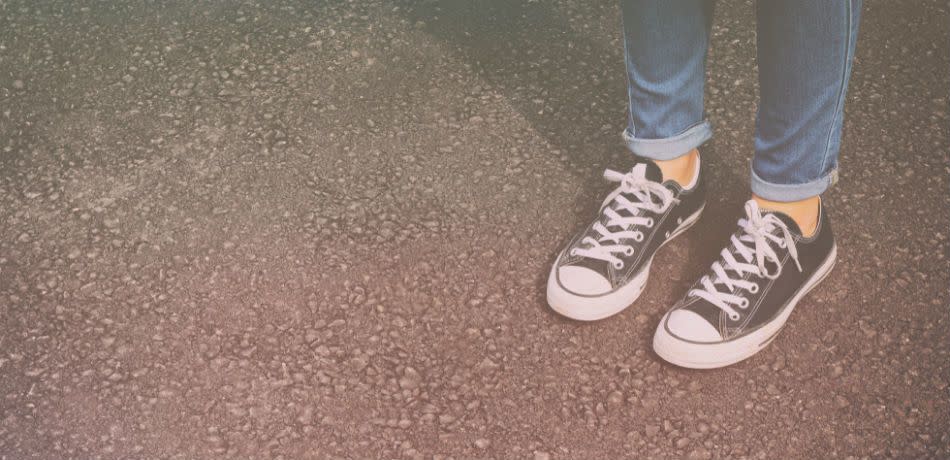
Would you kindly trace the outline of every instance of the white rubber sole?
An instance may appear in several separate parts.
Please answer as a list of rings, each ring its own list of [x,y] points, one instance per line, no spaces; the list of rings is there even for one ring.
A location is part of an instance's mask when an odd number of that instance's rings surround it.
[[[558,283],[556,271],[560,260],[560,255],[552,266],[547,285],[547,300],[550,307],[559,314],[572,319],[582,321],[594,321],[606,318],[622,311],[631,305],[641,294],[645,287],[652,262],[652,257],[644,266],[640,273],[625,285],[610,294],[599,296],[583,296],[572,293],[566,290]],[[658,247],[657,251],[670,241],[684,232],[697,222],[704,208],[704,206],[683,221],[677,229]]]
[[[777,335],[784,326],[798,302],[830,273],[835,263],[837,249],[834,245],[829,255],[815,273],[790,301],[788,305],[776,319],[757,330],[741,338],[726,342],[711,344],[688,342],[671,335],[664,326],[669,316],[669,311],[661,320],[654,337],[653,346],[655,352],[666,361],[681,367],[697,369],[708,369],[724,367],[748,358],[765,348]]]

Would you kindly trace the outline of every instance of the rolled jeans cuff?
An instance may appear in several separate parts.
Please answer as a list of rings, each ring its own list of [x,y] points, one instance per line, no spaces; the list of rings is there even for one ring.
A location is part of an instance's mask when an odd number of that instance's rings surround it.
[[[767,200],[781,202],[787,202],[803,200],[815,196],[819,195],[837,182],[838,176],[838,172],[835,168],[821,178],[806,183],[798,184],[778,184],[767,182],[757,175],[753,169],[751,172],[751,185],[752,193]]]
[[[625,129],[623,133],[624,140],[630,151],[639,156],[654,160],[671,160],[681,156],[698,147],[712,137],[712,128],[708,121],[703,121],[672,137],[659,139],[644,139],[636,138],[629,128]]]

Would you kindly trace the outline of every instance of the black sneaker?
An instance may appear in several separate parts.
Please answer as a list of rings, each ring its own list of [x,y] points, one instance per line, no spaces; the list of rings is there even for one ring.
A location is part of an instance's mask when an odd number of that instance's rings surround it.
[[[794,221],[780,212],[761,212],[755,201],[750,200],[745,205],[746,218],[739,220],[740,230],[731,237],[731,245],[721,252],[721,258],[713,264],[709,273],[701,278],[661,321],[654,336],[654,349],[659,356],[676,365],[691,368],[714,368],[726,366],[750,357],[769,344],[782,329],[797,303],[831,271],[836,257],[836,247],[829,220],[820,204],[818,228],[812,236],[805,239]]]
[[[556,260],[550,273],[547,288],[547,302],[557,312],[572,319],[589,321],[601,319],[622,311],[637,299],[646,283],[651,262],[656,251],[664,244],[680,234],[697,221],[705,204],[704,184],[699,163],[692,181],[685,189],[672,180],[661,183],[662,173],[652,161],[642,160],[626,174],[608,170],[604,174],[605,179],[621,183],[602,203],[599,218],[573,238]]]

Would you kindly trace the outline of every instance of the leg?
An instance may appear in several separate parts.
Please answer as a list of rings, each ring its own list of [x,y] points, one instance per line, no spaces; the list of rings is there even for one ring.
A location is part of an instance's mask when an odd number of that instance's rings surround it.
[[[763,206],[785,212],[792,216],[807,234],[813,231],[817,222],[818,202],[817,196],[835,182],[845,97],[857,35],[861,0],[840,0],[833,2],[814,0],[793,1],[761,0],[756,4],[759,77],[761,100],[756,122],[755,151],[752,168],[752,191]]]
[[[661,163],[676,162],[709,138],[712,132],[703,118],[703,76],[712,5],[706,0],[626,0],[622,2],[629,95],[629,124],[623,135],[633,153],[653,161],[640,161],[627,173],[605,170],[605,178],[619,184],[602,203],[596,219],[573,238],[557,257],[548,278],[547,299],[552,309],[570,318],[590,321],[605,318],[626,309],[640,296],[646,283],[654,254],[667,242],[681,234],[697,221],[705,205],[705,194],[698,159],[687,177],[670,176]]]
[[[802,298],[828,275],[835,262],[837,250],[830,222],[817,196],[833,183],[841,126],[841,117],[857,26],[859,0],[799,0],[793,1],[761,0],[757,3],[759,64],[761,99],[757,120],[752,186],[755,197],[745,204],[745,217],[739,221],[739,229],[707,272],[661,321],[654,338],[654,350],[666,360],[685,367],[710,368],[726,366],[748,358],[767,346],[779,333]]]
[[[692,168],[684,168],[695,155],[694,150],[712,136],[710,125],[704,118],[703,102],[704,70],[714,3],[710,0],[624,0],[622,4],[625,56],[628,85],[628,125],[623,135],[628,147],[634,154],[656,161],[665,176],[691,176]]]

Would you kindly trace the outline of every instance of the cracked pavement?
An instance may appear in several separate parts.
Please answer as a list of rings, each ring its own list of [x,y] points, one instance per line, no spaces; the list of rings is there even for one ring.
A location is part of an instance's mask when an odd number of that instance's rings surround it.
[[[753,7],[750,2],[719,2],[709,60],[707,108],[717,133],[703,155],[709,170],[710,201],[699,224],[658,254],[647,290],[636,305],[610,320],[585,325],[560,318],[545,306],[544,285],[551,262],[564,241],[591,218],[609,186],[598,178],[605,167],[621,168],[629,158],[620,140],[625,104],[619,9],[615,2],[405,1],[127,1],[0,0],[0,458],[528,458],[950,458],[950,319],[947,251],[950,226],[948,115],[950,8],[945,1],[866,2],[847,106],[839,184],[826,196],[840,245],[838,265],[827,280],[801,302],[785,330],[768,348],[745,362],[717,371],[691,371],[667,365],[651,352],[652,334],[661,315],[706,268],[732,232],[747,194],[756,91]]]

